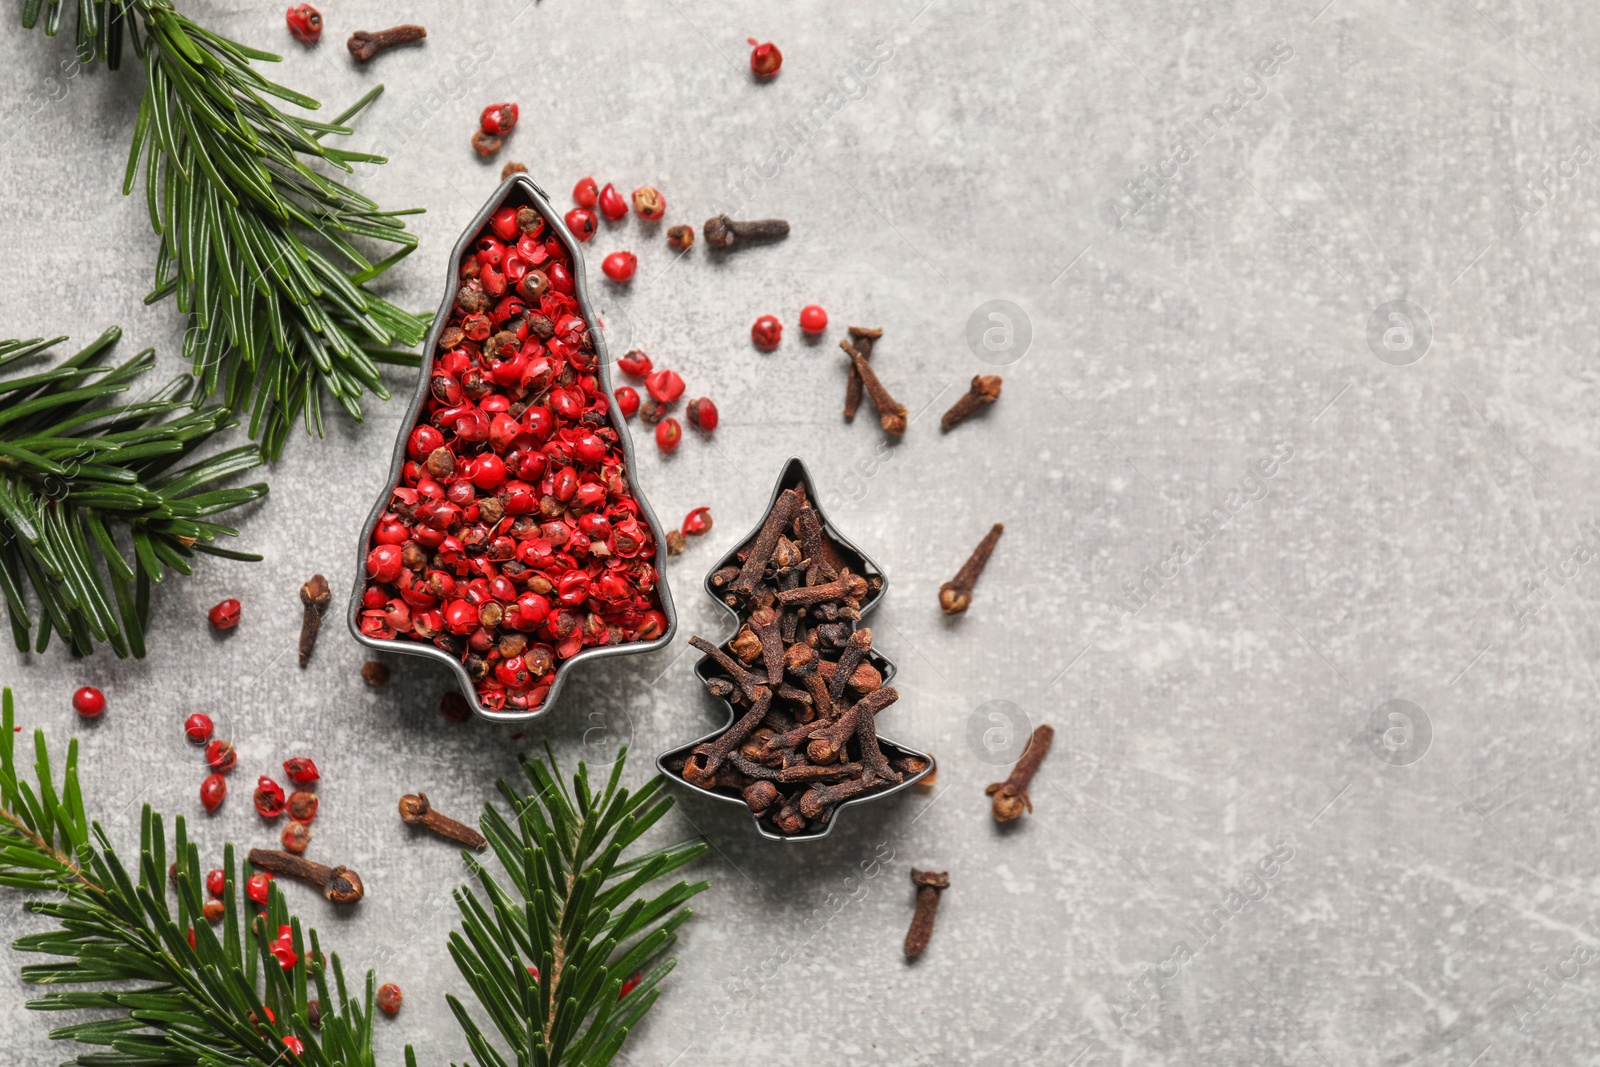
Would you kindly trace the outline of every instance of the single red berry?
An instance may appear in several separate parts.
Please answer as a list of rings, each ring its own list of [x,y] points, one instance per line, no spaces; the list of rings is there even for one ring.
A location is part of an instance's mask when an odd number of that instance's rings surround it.
[[[397,579],[403,567],[403,554],[399,545],[379,544],[369,552],[366,562],[368,575],[379,582],[391,583]]]
[[[528,973],[536,984],[540,981],[540,973],[537,967],[532,965],[527,965],[526,969]]]
[[[460,692],[452,691],[445,693],[440,702],[440,714],[448,720],[457,723],[464,723],[470,720],[471,716],[470,706],[465,698]]]
[[[376,997],[376,1002],[379,1009],[390,1016],[395,1015],[401,1009],[403,994],[399,986],[393,983],[385,983],[379,987]]]
[[[444,446],[445,441],[442,433],[433,426],[424,424],[416,427],[408,440],[408,453],[413,460],[423,461],[436,449]]]
[[[288,7],[286,14],[286,21],[290,34],[303,43],[311,44],[319,41],[323,26],[323,21],[318,9],[309,4],[300,4]]]
[[[635,254],[625,251],[618,251],[607,255],[602,263],[602,270],[613,282],[624,283],[630,280],[636,271],[637,261]]]
[[[656,426],[655,431],[656,442],[660,450],[665,453],[669,453],[675,450],[681,440],[682,432],[681,425],[677,419],[669,417]]]
[[[608,220],[616,221],[628,214],[628,205],[621,193],[611,183],[607,183],[600,191],[597,202],[599,208]]]
[[[194,929],[191,926],[187,931],[187,940],[192,952],[196,949],[196,941]]]
[[[578,242],[585,243],[591,239],[597,228],[597,219],[591,210],[580,208],[574,208],[566,213],[565,218],[566,225]]]
[[[497,237],[508,243],[515,243],[520,235],[520,229],[517,219],[517,208],[510,206],[505,206],[496,210],[491,216],[489,225]]]
[[[293,941],[292,928],[288,926],[280,926],[278,936],[268,945],[268,950],[278,961],[283,970],[289,970],[293,968],[300,958],[293,948]]]
[[[689,401],[686,407],[686,413],[691,423],[704,432],[709,433],[716,430],[719,420],[718,411],[714,403],[708,398],[702,397]]]
[[[578,181],[575,185],[572,194],[573,201],[579,208],[592,209],[597,206],[599,190],[596,180],[590,176],[586,176]]]
[[[264,906],[268,903],[269,888],[274,879],[270,872],[259,871],[252,874],[247,882],[246,891],[247,896],[251,901]],[[269,1011],[269,1020],[271,1016]]]
[[[681,528],[682,533],[689,536],[699,536],[711,531],[713,523],[710,508],[702,506],[691,511],[686,517]]]
[[[220,740],[211,740],[205,750],[205,758],[212,770],[221,773],[229,773],[235,767],[237,758],[235,748],[230,743]]]
[[[200,798],[205,809],[209,812],[214,812],[223,802],[227,793],[226,780],[221,773],[213,773],[204,779],[200,788]]]
[[[210,717],[202,713],[195,713],[188,717],[185,723],[185,732],[189,741],[196,744],[204,744],[211,738],[214,731],[214,724]]]
[[[226,913],[226,905],[222,900],[212,899],[204,902],[203,907],[203,914],[207,921],[214,925],[222,920]]]
[[[632,201],[634,210],[643,220],[656,221],[664,216],[666,205],[665,197],[654,186],[644,186],[632,191]]]
[[[234,628],[240,622],[241,606],[239,600],[231,597],[220,602],[210,609],[208,616],[211,624],[215,629],[225,631]]]
[[[106,700],[103,694],[98,688],[86,686],[78,689],[72,697],[72,704],[77,713],[85,719],[94,719],[99,717],[104,711],[106,707]]]
[[[275,819],[282,815],[286,806],[286,799],[282,788],[274,780],[267,776],[260,776],[253,798],[255,808],[263,818]]]
[[[303,854],[309,846],[312,836],[309,827],[299,821],[290,821],[281,834],[281,843],[284,849],[296,855]]]
[[[750,58],[751,69],[757,77],[767,78],[776,74],[781,67],[783,58],[781,52],[773,42],[758,43],[754,38],[747,38],[747,42],[753,46]]]
[[[282,1041],[286,1048],[292,1053],[297,1056],[302,1055],[304,1051],[304,1042],[298,1037],[292,1034],[283,1036]]]
[[[289,794],[287,801],[287,811],[290,818],[295,821],[308,824],[315,818],[319,805],[317,794],[303,790],[297,790]]]
[[[771,315],[762,315],[753,324],[751,332],[752,339],[756,346],[764,351],[773,351],[780,345],[782,333],[782,325],[776,317]]]
[[[618,408],[624,418],[632,418],[639,408],[640,399],[636,390],[628,386],[621,386],[614,390],[614,394]]]
[[[650,359],[642,350],[634,349],[618,359],[618,367],[625,373],[633,377],[642,378],[647,377],[652,372],[652,363]]]
[[[619,1000],[629,995],[642,980],[642,972],[636,971],[628,978],[623,983],[619,991]]]
[[[490,105],[483,110],[480,119],[481,130],[488,134],[501,137],[508,135],[516,125],[519,115],[518,105],[514,103],[497,103]]]
[[[808,334],[819,334],[827,328],[828,318],[826,311],[818,305],[812,304],[803,308],[799,318],[801,329]]]
[[[660,403],[665,404],[675,402],[682,394],[685,387],[681,376],[670,370],[664,369],[650,374],[646,382],[646,388],[651,397]]]
[[[226,873],[221,869],[212,869],[206,874],[205,884],[207,892],[214,897],[222,897],[226,888]]]
[[[298,785],[306,785],[317,782],[320,778],[318,770],[313,760],[305,757],[294,757],[282,763],[286,775],[291,782]]]

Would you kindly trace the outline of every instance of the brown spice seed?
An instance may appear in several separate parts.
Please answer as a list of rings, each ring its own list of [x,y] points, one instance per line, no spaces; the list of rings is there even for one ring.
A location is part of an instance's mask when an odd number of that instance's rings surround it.
[[[527,169],[525,165],[516,161],[509,161],[503,167],[500,176],[502,181],[517,173],[526,173]]]
[[[379,661],[373,660],[364,663],[361,669],[361,675],[366,683],[376,688],[385,686],[390,679],[391,671],[387,665]]]

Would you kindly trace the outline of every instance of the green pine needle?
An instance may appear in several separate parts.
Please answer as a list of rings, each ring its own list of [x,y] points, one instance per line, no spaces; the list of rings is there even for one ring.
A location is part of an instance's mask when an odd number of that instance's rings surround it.
[[[216,538],[237,532],[211,518],[267,495],[266,484],[224,488],[222,483],[263,463],[259,448],[247,445],[197,459],[193,454],[216,433],[235,422],[225,407],[195,407],[185,398],[192,383],[179,379],[142,398],[105,404],[106,399],[129,391],[136,379],[155,365],[151,349],[113,367],[106,362],[121,332],[114,328],[55,368],[39,371],[34,364],[65,338],[0,341],[0,585],[18,650],[44,652],[53,633],[61,633],[78,654],[90,654],[97,643],[109,643],[119,657],[144,655],[151,586],[172,570],[188,574],[195,552],[249,560],[261,558],[215,545]],[[37,621],[29,611],[27,590],[39,607]]]
[[[199,397],[221,396],[229,409],[249,413],[249,431],[271,458],[278,458],[297,419],[320,436],[324,400],[331,398],[359,422],[365,392],[388,399],[379,364],[418,365],[418,356],[405,350],[420,345],[430,319],[406,311],[370,292],[366,285],[407,255],[418,242],[395,213],[309,165],[315,162],[351,174],[354,164],[382,165],[383,157],[324,146],[325,134],[350,135],[346,122],[381,93],[380,85],[330,124],[281,111],[274,98],[310,111],[320,102],[264,78],[252,64],[280,59],[212,33],[176,11],[169,0],[77,0],[77,47],[81,60],[119,66],[125,33],[144,64],[146,80],[122,188],[132,194],[143,174],[148,212],[160,244],[150,302],[171,296],[190,320],[183,351],[200,383]],[[42,14],[47,35],[58,32],[63,0],[24,0],[23,26],[33,28]],[[393,245],[394,251],[373,261],[359,249],[356,240]]]
[[[551,1067],[610,1064],[631,1029],[655,1003],[660,982],[676,963],[667,954],[676,939],[675,930],[692,915],[685,902],[710,884],[678,882],[652,896],[645,889],[707,851],[704,841],[680,843],[623,859],[622,854],[672,807],[659,774],[634,793],[619,788],[625,753],[616,762],[602,792],[594,792],[582,763],[568,790],[551,760],[523,761],[522,768],[534,792],[524,797],[503,779],[497,784],[510,813],[488,806],[480,824],[501,867],[505,884],[465,853],[482,889],[482,897],[466,886],[455,893],[463,927],[450,935],[450,951],[481,1009],[474,1014],[453,996],[447,998],[480,1067]],[[618,996],[625,981],[635,974],[641,978],[625,997]],[[500,1043],[491,1041],[479,1019],[485,1017]]]

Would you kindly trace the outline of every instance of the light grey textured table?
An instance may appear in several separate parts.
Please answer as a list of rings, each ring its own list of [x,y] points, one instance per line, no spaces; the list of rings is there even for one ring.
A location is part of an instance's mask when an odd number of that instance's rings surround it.
[[[298,584],[316,570],[347,591],[357,530],[382,482],[402,405],[370,404],[368,424],[293,443],[240,537],[265,563],[211,562],[159,592],[150,659],[0,656],[27,725],[81,739],[90,809],[131,845],[140,803],[193,815],[201,767],[178,727],[190,710],[211,710],[243,756],[225,812],[192,824],[205,847],[268,841],[242,794],[250,775],[306,751],[326,772],[314,855],[361,869],[372,896],[351,916],[295,894],[345,960],[406,988],[404,1013],[379,1028],[385,1062],[410,1040],[430,1064],[466,1056],[442,997],[460,986],[444,946],[461,864],[446,845],[412,838],[394,814],[397,793],[421,787],[448,813],[480,806],[519,746],[607,760],[621,734],[641,753],[628,778],[641,781],[655,753],[709,729],[717,707],[695,687],[686,638],[723,633],[724,617],[697,587],[704,569],[754,522],[787,455],[808,459],[839,525],[890,572],[890,594],[871,622],[904,692],[883,731],[941,758],[938,786],[855,812],[821,845],[770,846],[733,810],[686,797],[667,835],[704,834],[714,845],[667,993],[625,1050],[630,1064],[1051,1063],[1568,1064],[1600,1055],[1591,954],[1596,948],[1594,575],[1579,539],[1595,544],[1600,411],[1594,328],[1596,14],[1567,5],[1302,3],[906,3],[382,4],[329,1],[327,40],[308,51],[286,38],[280,5],[185,3],[203,22],[287,55],[277,74],[337,108],[380,79],[390,87],[354,139],[394,159],[362,183],[388,207],[422,206],[421,247],[388,284],[411,307],[432,308],[454,237],[491,190],[503,159],[520,159],[559,202],[579,175],[664,189],[671,222],[700,222],[717,203],[794,221],[787,243],[712,263],[701,248],[673,264],[660,233],[604,225],[589,259],[628,246],[642,258],[630,292],[601,291],[620,348],[639,344],[720,404],[723,427],[664,460],[644,441],[636,480],[668,522],[709,503],[719,524],[670,571],[683,626],[671,651],[593,666],[528,736],[438,718],[444,671],[405,662],[381,693],[360,682],[361,649],[334,623],[309,670],[294,667]],[[171,304],[141,306],[155,256],[142,205],[117,193],[139,80],[95,69],[68,81],[65,99],[30,107],[70,45],[23,36],[11,11],[3,35],[2,334],[92,336],[116,322],[175,373],[182,324]],[[875,364],[916,416],[903,444],[889,449],[868,417],[842,425],[843,364],[833,342],[803,343],[796,314],[814,300],[845,322],[885,327]],[[1027,819],[1002,832],[982,795],[1008,738],[994,700],[1059,729]],[[48,1043],[9,953],[0,980],[0,1060],[55,1064],[68,1050]],[[967,618],[941,618],[934,591],[994,520],[1008,529]],[[931,950],[915,967],[900,959],[915,863],[951,872]],[[341,47],[347,32],[404,19],[428,25],[427,45],[355,70]],[[1008,362],[1004,397],[990,415],[941,437],[937,415],[988,361]],[[481,165],[465,144],[481,106],[517,99],[523,122],[500,161]],[[1011,348],[968,345],[969,315],[991,298],[1015,303]],[[773,85],[749,81],[745,36],[778,41],[787,63]],[[206,631],[204,609],[227,594],[244,600],[244,624],[224,640]],[[85,729],[66,703],[85,681],[108,691],[108,718]],[[777,354],[754,351],[748,325],[766,311],[788,326]],[[0,909],[7,934],[27,929],[13,897]]]

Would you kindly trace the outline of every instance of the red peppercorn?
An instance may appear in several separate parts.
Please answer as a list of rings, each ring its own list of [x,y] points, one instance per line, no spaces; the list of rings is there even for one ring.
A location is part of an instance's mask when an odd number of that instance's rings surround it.
[[[402,991],[398,985],[393,983],[385,983],[379,987],[376,998],[377,1007],[387,1015],[395,1015],[401,1008],[403,997]]]
[[[819,334],[827,328],[828,318],[826,311],[818,305],[812,304],[803,308],[799,318],[801,329],[808,334]]]
[[[702,431],[708,433],[715,431],[719,421],[718,411],[714,403],[708,398],[702,397],[689,401],[686,407],[686,414],[692,424]]]
[[[630,994],[638,985],[642,980],[642,972],[636,971],[628,978],[624,982],[620,988],[619,993],[619,1000]]]
[[[637,266],[637,257],[633,253],[625,251],[618,251],[607,255],[602,263],[602,271],[613,281],[619,283],[625,283],[633,277]]]
[[[574,208],[565,214],[565,224],[579,243],[587,243],[597,230],[597,219],[591,210],[580,208]]]
[[[372,549],[367,556],[366,565],[369,576],[379,582],[390,583],[396,580],[403,567],[402,549],[397,545],[380,544]]]
[[[759,78],[769,78],[778,72],[782,64],[782,54],[776,45],[770,42],[759,43],[753,38],[748,38],[747,42],[753,46],[750,58],[751,71]]]
[[[213,869],[207,872],[205,880],[206,891],[212,896],[219,898],[223,896],[226,886],[226,873],[221,869]]]
[[[252,901],[263,906],[267,904],[269,896],[269,888],[274,879],[270,872],[259,871],[252,874],[246,884],[246,895]],[[269,1010],[269,1020],[271,1015]]]
[[[275,819],[283,814],[286,804],[285,792],[274,780],[267,776],[260,776],[253,798],[255,808],[263,818]]]
[[[236,750],[230,743],[220,740],[213,740],[208,743],[205,752],[205,757],[208,764],[214,771],[226,774],[230,772],[236,764]]]
[[[674,418],[669,417],[655,427],[655,438],[659,449],[665,453],[670,453],[677,447],[681,439],[682,433],[681,424]]]
[[[464,696],[460,692],[452,691],[443,695],[440,702],[440,712],[443,717],[452,722],[463,723],[469,721],[472,716],[470,706]]]
[[[517,208],[509,206],[498,208],[491,216],[489,224],[497,237],[508,243],[514,243],[520,235],[520,228],[517,221]]]
[[[231,597],[218,603],[210,609],[208,615],[210,623],[215,629],[224,631],[233,629],[240,622],[241,606],[239,600]]]
[[[221,773],[213,773],[204,779],[200,788],[200,798],[203,805],[208,812],[214,812],[223,802],[227,793],[226,781]]]
[[[762,315],[753,324],[751,332],[752,339],[756,346],[764,351],[773,351],[780,345],[782,331],[782,325],[776,317],[771,315]]]
[[[303,854],[309,846],[312,836],[309,827],[299,821],[290,821],[280,836],[281,844],[285,850],[295,854]]]
[[[313,821],[318,811],[319,801],[316,794],[305,790],[296,790],[288,796],[286,809],[289,816],[294,821],[308,824]]]
[[[607,183],[600,191],[597,202],[599,208],[608,220],[616,221],[628,214],[628,205],[622,195],[611,183]]]
[[[85,719],[94,719],[99,717],[104,711],[106,707],[106,700],[103,694],[98,688],[86,686],[78,689],[72,697],[72,704],[77,713]]]
[[[572,196],[574,202],[579,208],[592,209],[597,205],[599,193],[597,182],[593,177],[587,176],[575,183]]]
[[[634,211],[640,218],[650,221],[656,221],[664,216],[666,205],[665,197],[654,186],[643,186],[633,191],[632,200]]]
[[[652,363],[650,359],[642,350],[634,349],[618,359],[618,367],[625,373],[633,377],[643,378],[648,376],[652,370]]]
[[[518,105],[514,103],[495,103],[485,108],[480,117],[480,125],[483,132],[494,136],[503,137],[510,134],[518,121],[519,113]]]
[[[283,762],[283,769],[288,779],[296,785],[308,785],[316,782],[321,778],[314,761],[305,757],[294,757]]]
[[[204,744],[210,739],[214,731],[214,725],[210,717],[202,713],[195,713],[188,717],[185,723],[185,732],[189,741],[196,744]]]
[[[290,34],[302,43],[311,44],[319,41],[323,26],[323,21],[318,9],[309,4],[300,4],[288,7],[286,14],[286,21]]]
[[[624,418],[632,418],[639,409],[640,399],[636,390],[628,386],[621,386],[614,390],[614,395],[619,410]]]
[[[664,369],[650,374],[646,383],[647,390],[652,398],[663,404],[671,403],[681,396],[685,388],[682,377],[673,371]]]
[[[222,920],[226,913],[226,904],[220,900],[213,899],[203,902],[203,914],[207,921],[214,925]]]
[[[686,517],[681,528],[682,533],[689,536],[698,536],[703,535],[711,530],[713,523],[710,508],[702,506],[691,511]]]
[[[304,1049],[304,1042],[298,1037],[292,1034],[282,1036],[282,1041],[286,1048],[292,1053],[297,1056],[303,1055]]]

